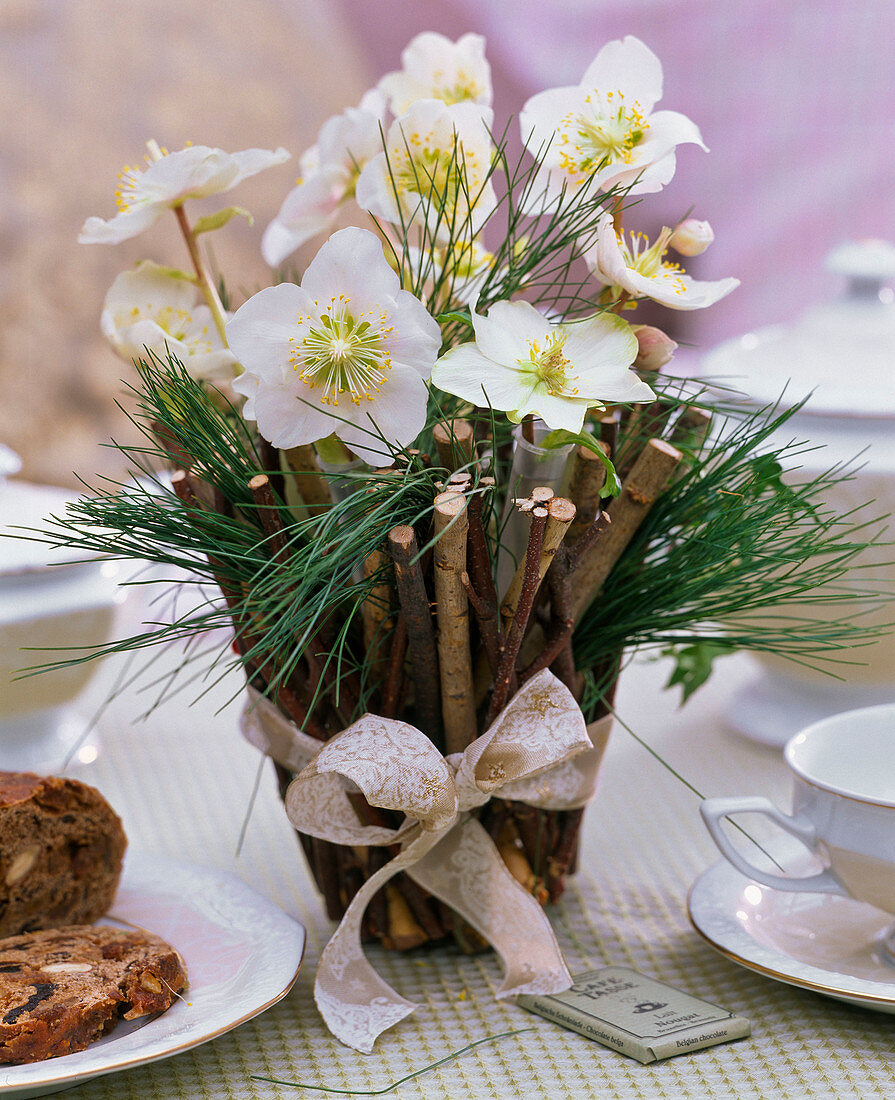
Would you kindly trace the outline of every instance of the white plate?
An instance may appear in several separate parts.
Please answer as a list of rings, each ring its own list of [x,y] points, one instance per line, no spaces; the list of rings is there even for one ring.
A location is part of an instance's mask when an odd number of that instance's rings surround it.
[[[119,892],[111,912],[101,923],[119,926],[138,925],[160,936],[179,951],[186,964],[190,985],[166,1013],[149,1020],[122,1021],[110,1035],[80,1052],[29,1065],[0,1067],[0,1096],[2,1100],[49,1095],[95,1077],[174,1055],[214,1038],[248,1020],[280,1000],[294,984],[304,951],[305,933],[301,926],[235,876],[147,854],[128,852]]]
[[[740,965],[780,981],[870,1009],[895,1014],[895,966],[887,960],[882,948],[883,936],[893,924],[893,916],[866,904],[830,894],[778,891],[751,881],[723,860],[700,875],[691,888],[688,899],[689,916],[694,927],[716,950]],[[788,871],[802,875],[816,869],[808,866],[807,853],[786,845],[769,849]]]

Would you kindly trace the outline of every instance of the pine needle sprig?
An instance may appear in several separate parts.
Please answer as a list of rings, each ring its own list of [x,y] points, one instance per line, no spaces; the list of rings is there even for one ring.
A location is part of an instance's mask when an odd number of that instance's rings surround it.
[[[870,546],[884,544],[886,516],[867,515],[866,506],[844,515],[825,503],[832,489],[855,476],[855,468],[840,464],[801,481],[793,470],[809,446],[796,440],[783,444],[773,443],[800,405],[780,412],[771,406],[721,424],[708,444],[690,456],[690,469],[663,493],[606,582],[603,593],[584,616],[573,637],[579,667],[593,667],[622,646],[665,649],[706,643],[720,654],[742,649],[772,652],[813,667],[844,660],[836,645],[850,648],[871,643],[884,628],[855,621],[854,601],[864,599],[874,610],[894,594],[879,583],[856,584],[855,575],[864,566],[856,560]],[[829,609],[822,621],[798,609],[821,600]],[[835,604],[848,601],[837,617]]]

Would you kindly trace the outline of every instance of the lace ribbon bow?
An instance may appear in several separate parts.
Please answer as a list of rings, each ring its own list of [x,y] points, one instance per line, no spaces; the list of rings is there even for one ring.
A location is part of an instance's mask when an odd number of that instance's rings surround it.
[[[375,971],[361,950],[361,923],[365,908],[377,890],[402,869],[426,890],[447,903],[495,947],[507,970],[497,996],[562,991],[572,984],[547,916],[537,902],[508,872],[488,833],[470,812],[495,794],[545,809],[573,809],[587,804],[593,796],[600,759],[609,733],[610,717],[588,727],[570,691],[547,669],[525,683],[487,731],[460,753],[444,757],[423,733],[408,723],[368,714],[323,744],[303,733],[264,697],[252,690],[241,721],[247,740],[298,774],[285,794],[288,820],[302,832],[342,845],[401,845],[398,855],[364,882],[320,958],[315,983],[315,1000],[330,1030],[345,1044],[370,1053],[379,1034],[412,1012],[416,1006],[396,993]],[[361,824],[347,794],[360,789],[371,806],[402,811],[406,820],[396,829]]]

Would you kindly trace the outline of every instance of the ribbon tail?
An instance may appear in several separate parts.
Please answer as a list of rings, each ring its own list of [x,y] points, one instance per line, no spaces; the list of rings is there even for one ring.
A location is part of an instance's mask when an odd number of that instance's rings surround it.
[[[539,904],[509,873],[488,834],[476,818],[468,818],[449,832],[426,854],[407,870],[408,874],[428,891],[447,903],[492,944],[504,962],[505,978],[496,996],[505,997],[525,993],[555,993],[571,988],[572,982],[548,918]]]
[[[316,974],[314,990],[315,1001],[330,1031],[343,1043],[364,1053],[370,1053],[379,1035],[413,1012],[417,1005],[402,997],[381,978],[364,955],[361,943],[361,923],[367,905],[379,888],[437,840],[437,835],[423,834],[366,881],[350,903],[337,929],[321,955]]]

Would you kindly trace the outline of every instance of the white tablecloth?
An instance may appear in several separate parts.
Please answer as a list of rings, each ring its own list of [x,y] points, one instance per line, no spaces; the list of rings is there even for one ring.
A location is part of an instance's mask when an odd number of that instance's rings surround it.
[[[328,1035],[310,993],[315,964],[331,929],[277,797],[272,767],[266,763],[241,855],[235,854],[260,759],[237,735],[238,700],[219,713],[220,705],[240,691],[233,675],[188,707],[200,688],[180,695],[135,724],[157,692],[123,691],[101,720],[102,751],[95,762],[75,773],[100,787],[121,813],[133,846],[233,872],[307,926],[309,946],[297,985],[281,1003],[227,1035],[171,1059],[81,1085],[69,1094],[79,1100],[213,1100],[326,1095],[253,1081],[254,1074],[338,1089],[377,1090],[477,1039],[526,1026],[534,1030],[482,1046],[398,1088],[400,1097],[708,1097],[866,1097],[895,1095],[892,1017],[840,1003],[748,972],[718,955],[691,928],[686,913],[686,893],[695,876],[719,858],[698,817],[698,798],[624,730],[616,727],[607,755],[597,800],[587,813],[581,869],[552,919],[572,973],[610,964],[630,966],[751,1018],[752,1038],[645,1066],[493,997],[500,968],[494,956],[465,957],[447,949],[405,956],[373,951],[375,965],[401,993],[422,1005],[414,1015],[383,1036],[372,1056],[356,1054]],[[725,703],[752,672],[747,657],[723,660],[714,679],[681,710],[676,695],[660,690],[669,670],[665,663],[635,663],[624,671],[618,703],[620,717],[705,795],[762,792],[787,801],[788,781],[779,755],[736,738],[724,728]],[[112,670],[106,668],[93,691],[108,687]]]

